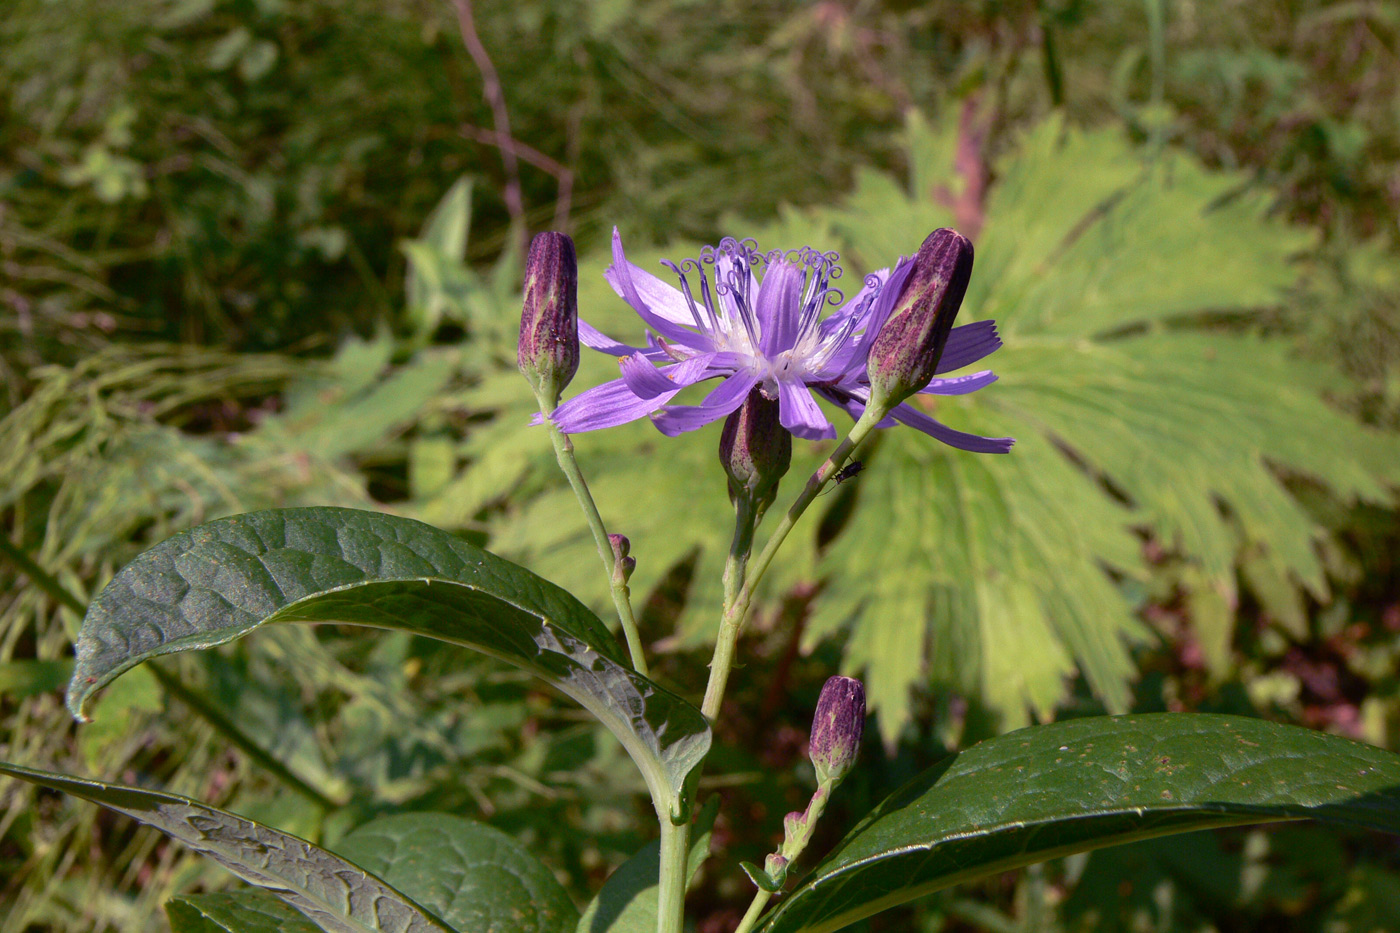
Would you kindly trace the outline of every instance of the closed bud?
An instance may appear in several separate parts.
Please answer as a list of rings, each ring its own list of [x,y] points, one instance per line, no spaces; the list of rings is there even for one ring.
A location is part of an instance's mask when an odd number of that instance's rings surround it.
[[[615,583],[625,585],[635,569],[636,559],[630,556],[630,541],[626,536],[610,532],[608,539],[614,559],[613,572],[613,579]]]
[[[850,770],[857,756],[863,732],[866,708],[865,691],[860,680],[837,675],[827,680],[820,694],[809,743],[809,755],[814,765],[819,786],[833,786],[841,781]]]
[[[785,846],[804,837],[808,828],[808,815],[806,811],[792,811],[785,815],[783,822],[784,828]]]
[[[779,402],[765,397],[759,389],[755,387],[740,407],[728,416],[723,427],[719,449],[719,458],[729,480],[729,494],[732,502],[743,495],[766,505],[775,497],[778,482],[789,469],[792,449],[792,436],[779,422]]]
[[[871,404],[878,411],[887,411],[927,385],[934,375],[968,285],[973,265],[973,246],[969,240],[951,229],[943,228],[932,232],[921,245],[895,306],[876,336],[867,359],[867,373],[871,387]]]
[[[780,889],[786,880],[789,863],[789,859],[778,853],[767,855],[765,862],[764,869],[775,888]]]
[[[557,232],[544,232],[535,236],[531,243],[525,269],[524,297],[517,353],[518,366],[535,390],[554,403],[577,371],[580,355],[579,348],[577,302],[577,265],[574,244],[569,236]]]

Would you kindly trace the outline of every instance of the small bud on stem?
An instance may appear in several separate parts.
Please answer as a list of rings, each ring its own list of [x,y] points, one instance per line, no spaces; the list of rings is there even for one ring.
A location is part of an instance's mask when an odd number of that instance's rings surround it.
[[[850,770],[857,756],[863,732],[866,709],[865,692],[860,680],[837,675],[827,680],[820,694],[809,743],[809,755],[815,767],[819,787],[834,786],[842,780]]]
[[[577,370],[580,356],[578,332],[577,296],[577,263],[573,241],[565,233],[545,232],[535,236],[531,243],[525,269],[524,297],[517,353],[518,366],[535,390],[552,407]]]
[[[927,385],[934,375],[968,285],[973,265],[973,247],[969,240],[951,229],[942,228],[930,234],[921,245],[894,309],[877,334],[867,359],[867,373],[871,387],[870,404],[880,411],[887,411]]]
[[[614,560],[613,577],[614,581],[622,585],[626,584],[635,568],[637,559],[629,556],[630,548],[630,541],[626,536],[612,532],[608,537]]]

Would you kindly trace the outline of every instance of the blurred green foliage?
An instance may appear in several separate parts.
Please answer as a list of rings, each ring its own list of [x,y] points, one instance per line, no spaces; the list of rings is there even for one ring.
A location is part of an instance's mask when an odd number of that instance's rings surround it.
[[[759,859],[810,780],[800,754],[806,718],[824,675],[844,662],[870,669],[923,654],[850,613],[858,601],[861,513],[895,474],[922,488],[933,468],[987,492],[978,507],[1040,501],[1097,516],[1105,537],[1083,540],[1072,523],[1015,562],[1023,605],[1028,587],[1100,613],[1083,618],[1105,653],[1095,676],[1065,681],[1069,658],[1085,661],[1065,629],[1043,628],[1039,667],[935,650],[935,677],[887,668],[882,722],[897,754],[884,758],[873,744],[831,819],[832,832],[954,742],[985,736],[1027,699],[1042,715],[1098,710],[1105,696],[1121,706],[1254,712],[1395,744],[1400,727],[1400,522],[1378,487],[1355,507],[1347,497],[1395,464],[1350,469],[1357,429],[1338,410],[1393,432],[1400,427],[1400,3],[868,0],[478,4],[476,28],[498,71],[522,165],[523,222],[532,230],[564,223],[595,258],[615,223],[644,254],[689,255],[696,245],[735,231],[840,246],[861,272],[911,248],[925,231],[900,224],[987,225],[975,279],[990,315],[1075,322],[1089,293],[1100,299],[1094,320],[1060,328],[1058,387],[1030,324],[990,363],[1004,377],[966,416],[1044,420],[1002,466],[951,460],[896,436],[790,553],[746,646],[741,680],[712,773],[733,773],[715,837],[740,857]],[[546,444],[520,426],[530,407],[512,369],[520,237],[479,68],[463,46],[452,4],[415,0],[11,0],[0,20],[0,515],[10,540],[82,599],[143,547],[213,516],[275,504],[381,505],[539,556],[563,581],[572,573],[569,541],[545,540],[537,518],[558,506]],[[339,804],[331,813],[251,766],[229,737],[153,677],[131,674],[105,700],[97,724],[75,731],[61,709],[75,615],[0,561],[0,742],[6,759],[147,782],[226,805],[309,836],[333,840],[367,816],[420,803],[488,819],[542,852],[580,898],[638,846],[643,822],[622,752],[573,712],[513,674],[396,637],[280,633],[162,670],[211,702],[240,704],[234,726],[264,740],[295,776]],[[1371,839],[1329,841],[1304,829],[1146,844],[963,891],[872,923],[870,930],[1372,930],[1394,927],[1396,853]],[[152,835],[12,784],[0,789],[0,931],[146,929],[173,891],[227,879]],[[727,518],[677,529],[656,510],[675,499],[674,482],[637,493],[660,441],[646,428],[587,437],[582,455],[615,516],[627,515],[650,594],[643,621],[654,640],[682,621],[687,638],[672,640],[661,676],[696,691],[698,608],[726,537]],[[1134,477],[1126,436],[1168,417],[1149,382],[1219,336],[1223,363],[1192,387],[1204,398],[1261,403],[1277,388],[1276,420],[1239,426],[1193,448],[1175,436],[1172,470]],[[1212,282],[1170,326],[1112,332],[1153,282]],[[1026,135],[1058,107],[1074,156],[1054,174],[1024,179]],[[742,879],[704,876],[694,901],[712,924],[734,923]],[[595,277],[585,277],[585,315],[631,338],[625,311]],[[668,444],[666,464],[704,484],[714,454],[703,439]],[[1082,219],[1101,254],[1037,253],[1035,226],[1056,243]],[[907,132],[907,113],[948,114],[940,148]],[[1088,191],[1156,165],[1099,213]],[[936,603],[906,637],[947,637]],[[1121,371],[1088,367],[1079,357],[1115,351]],[[1254,477],[1199,495],[1213,472]],[[965,554],[938,536],[926,543],[930,559]]]

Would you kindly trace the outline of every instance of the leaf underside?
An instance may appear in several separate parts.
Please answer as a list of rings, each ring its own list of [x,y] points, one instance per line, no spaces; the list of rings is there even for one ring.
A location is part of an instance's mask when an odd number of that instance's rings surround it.
[[[268,622],[339,622],[402,630],[479,650],[529,670],[581,703],[608,726],[638,763],[655,798],[678,805],[687,775],[709,750],[709,726],[699,710],[626,667],[620,647],[595,615],[564,591],[528,571],[435,528],[409,519],[349,509],[307,508],[250,513],[212,522],[171,538],[143,554],[122,570],[92,603],[77,641],[77,661],[68,696],[69,708],[80,718],[95,691],[130,667],[157,655],[224,644]]]
[[[215,861],[248,882],[271,891],[330,933],[455,933],[452,928],[399,891],[360,866],[294,836],[178,795],[51,773],[0,763],[0,773],[77,796],[150,825]],[[287,933],[300,933],[294,924]]]
[[[1400,757],[1389,751],[1320,732],[1258,720],[1206,714],[1151,714],[1081,719],[1020,730],[978,744],[941,762],[885,801],[765,919],[764,933],[829,933],[892,906],[962,882],[1051,858],[1145,838],[1224,826],[1308,818],[1400,834]]]

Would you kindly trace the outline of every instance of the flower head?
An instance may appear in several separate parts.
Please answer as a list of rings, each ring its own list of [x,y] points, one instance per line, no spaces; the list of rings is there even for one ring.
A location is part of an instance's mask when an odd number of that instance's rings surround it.
[[[781,427],[802,438],[833,438],[837,433],[813,398],[813,391],[859,418],[871,396],[866,360],[883,324],[891,315],[916,264],[910,258],[866,277],[861,288],[848,301],[833,283],[842,276],[837,254],[810,249],[761,253],[753,241],[728,238],[679,264],[666,262],[679,288],[628,262],[617,231],[613,235],[613,263],[604,274],[614,289],[637,313],[650,330],[645,347],[621,345],[580,320],[580,340],[588,347],[620,358],[621,378],[588,390],[561,405],[550,417],[566,433],[578,433],[617,425],[647,417],[665,434],[674,435],[700,427],[735,412],[755,388],[778,404]],[[951,330],[936,368],[938,374],[962,368],[992,353],[1000,344],[993,322],[980,322]],[[900,403],[879,426],[905,423],[957,448],[981,452],[1006,452],[1012,439],[978,437],[946,427],[911,405]],[[966,394],[994,381],[996,375],[986,371],[953,378],[931,378],[919,391],[929,394]],[[672,398],[684,388],[716,377],[723,381],[696,406],[671,405]]]

